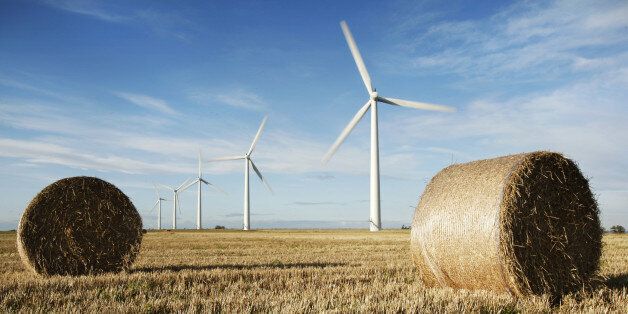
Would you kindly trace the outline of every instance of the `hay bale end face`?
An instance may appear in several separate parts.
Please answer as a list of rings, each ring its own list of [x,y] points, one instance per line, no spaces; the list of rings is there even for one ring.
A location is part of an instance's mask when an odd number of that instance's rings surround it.
[[[452,165],[439,172],[426,187],[414,215],[411,234],[411,251],[422,281],[428,286],[491,290],[499,292],[509,292],[515,295],[544,294],[557,297],[588,285],[599,266],[602,232],[597,204],[586,180],[575,163],[559,154],[543,151]]]
[[[49,185],[36,195],[25,210],[20,221],[17,234],[17,244],[19,253],[24,264],[38,274],[47,275],[82,275],[121,271],[129,268],[139,252],[142,238],[142,223],[140,215],[128,197],[112,184],[94,177],[72,177],[59,180]]]

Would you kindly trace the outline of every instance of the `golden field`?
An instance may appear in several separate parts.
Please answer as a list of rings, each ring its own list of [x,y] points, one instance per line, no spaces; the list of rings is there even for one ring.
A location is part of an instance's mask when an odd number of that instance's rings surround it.
[[[211,230],[207,231],[148,232],[144,237],[141,254],[129,273],[76,277],[40,277],[24,269],[16,249],[16,236],[14,232],[0,233],[0,311],[81,312],[168,312],[172,311],[195,312],[399,312],[550,312],[628,313],[628,235],[606,235],[599,283],[595,289],[566,296],[560,305],[552,306],[545,297],[514,298],[506,294],[445,289],[426,289],[419,281],[409,253],[409,230],[391,230],[375,233],[364,230],[262,230],[246,232],[238,231]]]

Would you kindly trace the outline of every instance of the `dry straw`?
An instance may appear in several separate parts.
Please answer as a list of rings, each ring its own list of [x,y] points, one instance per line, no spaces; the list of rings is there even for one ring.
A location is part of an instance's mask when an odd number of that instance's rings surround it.
[[[18,251],[24,264],[38,274],[49,275],[79,275],[121,271],[129,268],[140,250],[142,235],[142,224],[141,217],[128,197],[112,184],[94,177],[73,177],[60,180],[44,188],[30,203],[23,213],[18,229],[17,240]]]
[[[412,227],[411,250],[422,280],[427,286],[491,290],[501,292],[509,292],[515,295],[546,294],[556,297],[585,287],[598,268],[601,251],[602,230],[599,221],[597,204],[586,180],[574,162],[557,153],[542,151],[452,165],[439,172],[427,186],[415,211]]]

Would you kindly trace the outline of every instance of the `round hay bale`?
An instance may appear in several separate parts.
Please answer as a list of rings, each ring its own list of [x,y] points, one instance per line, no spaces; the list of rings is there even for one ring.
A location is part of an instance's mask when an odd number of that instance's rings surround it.
[[[428,184],[415,211],[411,233],[411,251],[421,279],[427,286],[490,290],[511,293],[518,296],[533,294],[548,294],[555,298],[586,286],[598,268],[601,251],[602,232],[597,204],[586,179],[574,162],[557,153],[542,151],[452,165],[439,172]]]
[[[18,251],[24,264],[38,274],[47,275],[80,275],[119,271],[128,269],[139,252],[142,238],[142,220],[136,209],[128,197],[112,184],[94,177],[70,177],[52,183],[35,196],[23,213],[18,227],[17,238]]]

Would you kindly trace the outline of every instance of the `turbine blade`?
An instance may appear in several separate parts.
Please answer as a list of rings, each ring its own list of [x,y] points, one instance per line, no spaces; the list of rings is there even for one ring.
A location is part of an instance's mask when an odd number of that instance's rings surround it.
[[[158,190],[157,185],[154,183],[153,182],[154,189],[156,193],[157,199],[160,199],[161,198],[159,193]]]
[[[170,186],[162,184],[159,184],[157,185],[170,190],[174,190],[174,188]]]
[[[195,184],[195,183],[199,181],[199,178],[196,179],[191,181],[188,179],[186,182],[185,186],[181,186],[178,190],[180,192],[182,192],[186,190],[191,186]]]
[[[177,190],[181,190],[182,187],[190,182],[190,180],[193,180],[193,178],[188,178],[187,180],[182,183],[182,184],[177,187]]]
[[[201,183],[202,182],[214,189],[226,195],[229,195],[226,192],[216,185],[209,182],[203,179],[201,179]]]
[[[262,121],[260,126],[254,138],[249,150],[248,149],[247,155],[250,155],[253,151],[258,141],[265,126],[268,116],[265,116]]]
[[[155,211],[155,209],[159,202],[159,200],[157,200],[151,209],[151,213],[154,209]]]
[[[272,189],[268,183],[263,177],[261,173],[252,160],[250,160],[250,162],[254,171],[265,186],[270,192],[274,194],[273,190]]]
[[[323,158],[323,163],[327,163],[339,147],[364,115],[369,108],[371,104],[371,100],[369,100],[354,116],[347,126],[343,130],[339,136]]]
[[[243,159],[246,157],[242,156],[231,156],[229,157],[225,157],[215,158],[207,160],[205,161],[208,162],[225,161],[227,161]]]
[[[346,22],[342,21],[340,24],[345,38],[349,47],[358,69],[368,92],[371,93],[373,92],[373,89],[370,77],[368,73],[365,65],[354,39]]]
[[[435,111],[450,112],[455,112],[455,108],[447,106],[432,104],[420,102],[409,101],[400,99],[391,98],[377,97],[377,100],[388,104],[418,109]]]

